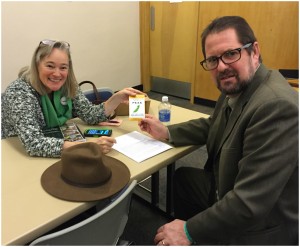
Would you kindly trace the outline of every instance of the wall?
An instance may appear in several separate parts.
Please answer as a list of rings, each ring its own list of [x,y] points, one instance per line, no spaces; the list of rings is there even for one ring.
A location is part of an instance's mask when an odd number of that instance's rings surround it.
[[[16,79],[20,68],[30,64],[32,55],[40,40],[47,38],[52,39],[64,40],[70,43],[72,56],[75,72],[78,82],[85,80],[90,80],[96,83],[98,87],[110,86],[113,90],[118,90],[125,87],[141,85],[140,72],[140,46],[139,23],[139,2],[69,2],[1,2],[2,20],[2,58],[1,91],[3,92],[9,83]]]

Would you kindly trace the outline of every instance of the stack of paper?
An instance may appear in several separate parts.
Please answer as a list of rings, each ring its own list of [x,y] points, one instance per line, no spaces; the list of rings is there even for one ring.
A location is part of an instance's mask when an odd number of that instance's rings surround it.
[[[140,133],[136,131],[133,131],[133,132],[117,137],[116,138],[117,143],[113,145],[113,149],[117,150],[118,151],[132,159],[137,162],[141,162],[156,155],[165,151],[172,148],[173,147],[167,144]]]

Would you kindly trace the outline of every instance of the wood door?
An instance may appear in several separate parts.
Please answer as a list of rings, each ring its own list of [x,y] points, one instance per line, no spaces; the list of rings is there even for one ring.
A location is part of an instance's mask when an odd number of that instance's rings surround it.
[[[152,77],[173,80],[179,82],[192,83],[195,75],[196,48],[197,44],[198,14],[199,2],[183,2],[179,3],[161,2],[152,2],[148,3],[141,3],[142,13],[148,15],[147,10],[148,8],[152,15],[143,19],[142,27],[148,28],[147,22],[149,19],[151,26],[149,37],[141,30],[143,40],[149,41],[149,60],[147,60],[147,56],[144,55],[143,59],[146,63],[149,61],[150,70],[145,73]],[[142,49],[147,51],[142,43]],[[149,85],[145,87],[148,89]]]

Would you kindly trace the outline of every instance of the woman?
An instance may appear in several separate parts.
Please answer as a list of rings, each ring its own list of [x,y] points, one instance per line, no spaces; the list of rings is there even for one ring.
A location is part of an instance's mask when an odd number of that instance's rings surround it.
[[[68,42],[49,40],[43,40],[36,49],[31,62],[31,66],[21,69],[18,79],[11,83],[6,90],[2,102],[2,138],[5,138],[17,135],[20,139],[29,155],[33,156],[54,157],[60,157],[62,150],[74,145],[80,144],[80,142],[71,142],[56,138],[44,136],[42,129],[61,126],[74,115],[77,116],[88,124],[93,125],[103,121],[107,121],[120,103],[127,101],[129,96],[134,96],[137,94],[144,94],[140,91],[132,88],[126,88],[116,93],[104,103],[97,105],[93,105],[84,95],[78,85],[74,74],[70,52],[70,46]],[[99,137],[87,141],[96,142],[104,153],[108,153],[115,142],[115,139],[111,137]]]

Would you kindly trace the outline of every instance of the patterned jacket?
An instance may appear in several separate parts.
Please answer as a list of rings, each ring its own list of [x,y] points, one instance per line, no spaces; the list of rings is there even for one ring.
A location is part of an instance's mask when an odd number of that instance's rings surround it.
[[[40,96],[36,90],[28,83],[23,79],[19,78],[10,84],[2,97],[1,114],[1,138],[5,138],[14,136],[18,136],[23,145],[30,156],[56,157],[60,157],[64,141],[61,139],[45,137],[42,131],[46,126],[45,120],[42,110]],[[88,124],[93,125],[103,121],[107,120],[104,111],[104,105],[93,105],[84,95],[79,86],[75,97],[72,101],[73,109],[73,115],[78,117]]]

